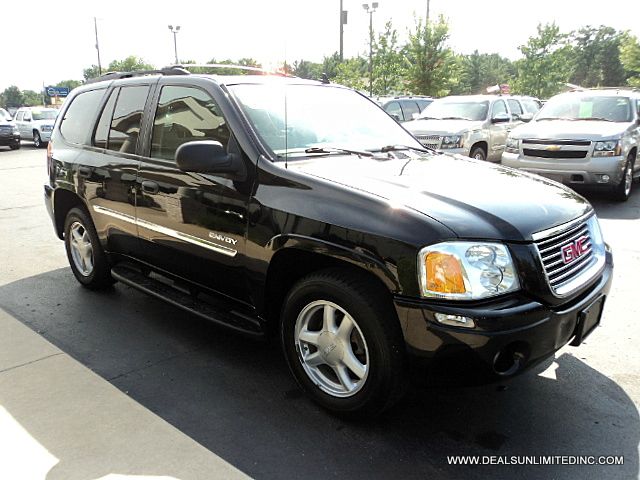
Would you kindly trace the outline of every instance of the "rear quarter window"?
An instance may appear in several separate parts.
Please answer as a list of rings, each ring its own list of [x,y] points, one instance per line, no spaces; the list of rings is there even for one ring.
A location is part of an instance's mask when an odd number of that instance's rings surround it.
[[[65,140],[72,143],[81,144],[89,144],[90,137],[90,133],[93,129],[93,125],[95,117],[105,91],[105,89],[101,89],[83,92],[79,94],[73,99],[71,104],[66,110],[60,126],[60,131]]]

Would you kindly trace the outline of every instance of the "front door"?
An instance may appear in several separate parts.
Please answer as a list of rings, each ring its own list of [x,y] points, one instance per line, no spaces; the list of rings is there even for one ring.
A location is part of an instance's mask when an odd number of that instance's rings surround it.
[[[178,85],[163,85],[156,95],[155,110],[146,157],[142,160],[137,180],[139,195],[137,205],[138,225],[142,251],[140,255],[144,260],[173,274],[189,279],[234,299],[248,302],[244,271],[245,234],[247,223],[247,207],[250,196],[249,182],[238,182],[221,176],[185,172],[178,169],[174,160],[176,149],[185,142],[203,140],[218,141],[230,151],[236,151],[238,147],[216,102],[208,92],[197,87]]]
[[[499,162],[506,145],[506,140],[509,133],[513,126],[511,121],[500,123],[490,123],[490,143],[487,160]],[[491,119],[493,119],[497,116],[507,115],[509,114],[504,100],[500,99],[500,100],[495,101],[492,108]]]

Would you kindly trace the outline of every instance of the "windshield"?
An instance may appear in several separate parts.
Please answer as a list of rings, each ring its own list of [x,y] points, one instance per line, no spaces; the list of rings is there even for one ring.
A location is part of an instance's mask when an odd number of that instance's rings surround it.
[[[447,99],[435,100],[422,111],[420,118],[441,119],[459,119],[475,121],[486,120],[489,108],[489,101],[465,100],[453,99]]]
[[[54,110],[52,109],[50,110],[33,110],[32,112],[32,116],[33,120],[55,120],[58,114],[58,110]]]
[[[413,148],[423,148],[419,143],[380,108],[354,91],[338,87],[331,87],[320,85],[280,85],[247,84],[229,86],[255,130],[264,142],[280,157],[288,157],[313,153],[304,150],[314,149],[317,154],[324,147],[371,151],[375,151],[389,145],[407,145]]]
[[[568,95],[561,95],[551,98],[543,107],[537,116],[537,120],[553,120],[557,119],[568,120],[598,120],[616,122],[630,122],[632,113],[629,99],[624,97],[616,96],[589,96],[570,94]]]

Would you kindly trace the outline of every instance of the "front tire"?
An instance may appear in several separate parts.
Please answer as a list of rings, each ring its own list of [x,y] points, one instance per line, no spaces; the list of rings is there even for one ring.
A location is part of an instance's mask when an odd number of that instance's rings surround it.
[[[34,146],[37,148],[41,148],[43,145],[43,141],[42,143],[41,137],[38,131],[34,131],[33,134],[33,138]]]
[[[10,145],[10,149],[13,150],[15,150],[20,149],[21,145],[19,142],[18,143]]]
[[[110,273],[110,265],[98,238],[95,228],[91,219],[85,211],[79,208],[73,208],[68,213],[65,221],[64,238],[67,255],[74,276],[84,287],[95,290],[107,288],[115,282]]]
[[[282,346],[290,369],[300,386],[312,399],[325,408],[337,414],[370,416],[378,414],[392,406],[404,393],[404,343],[398,319],[387,292],[374,281],[345,269],[327,269],[307,276],[296,283],[285,300],[281,318],[281,336]]]
[[[474,159],[479,160],[485,161],[487,157],[487,155],[485,151],[482,147],[478,146],[474,148],[473,148],[471,152],[470,153],[470,157]]]
[[[633,156],[634,155],[630,154],[625,165],[624,172],[619,184],[614,188],[611,195],[613,199],[620,202],[624,202],[628,200],[630,196],[632,188],[633,182],[633,171],[634,161]]]

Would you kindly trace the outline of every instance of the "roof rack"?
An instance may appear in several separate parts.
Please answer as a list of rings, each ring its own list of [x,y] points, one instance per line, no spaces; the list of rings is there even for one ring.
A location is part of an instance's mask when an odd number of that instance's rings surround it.
[[[144,70],[128,72],[108,72],[98,77],[89,80],[85,83],[93,83],[108,80],[115,80],[140,76],[151,75],[189,75],[188,71],[177,66],[170,66],[162,69],[150,70]]]
[[[186,71],[190,68],[200,68],[223,69],[231,69],[247,71],[265,75],[272,75],[290,77],[294,76],[278,72],[270,71],[262,68],[243,65],[211,63],[212,64],[181,64],[171,65],[164,68],[167,69],[178,68]]]
[[[640,90],[639,88],[631,86],[615,86],[593,87],[582,87],[568,83],[564,85],[574,91],[579,91],[602,90],[621,90],[626,91],[639,92]]]

